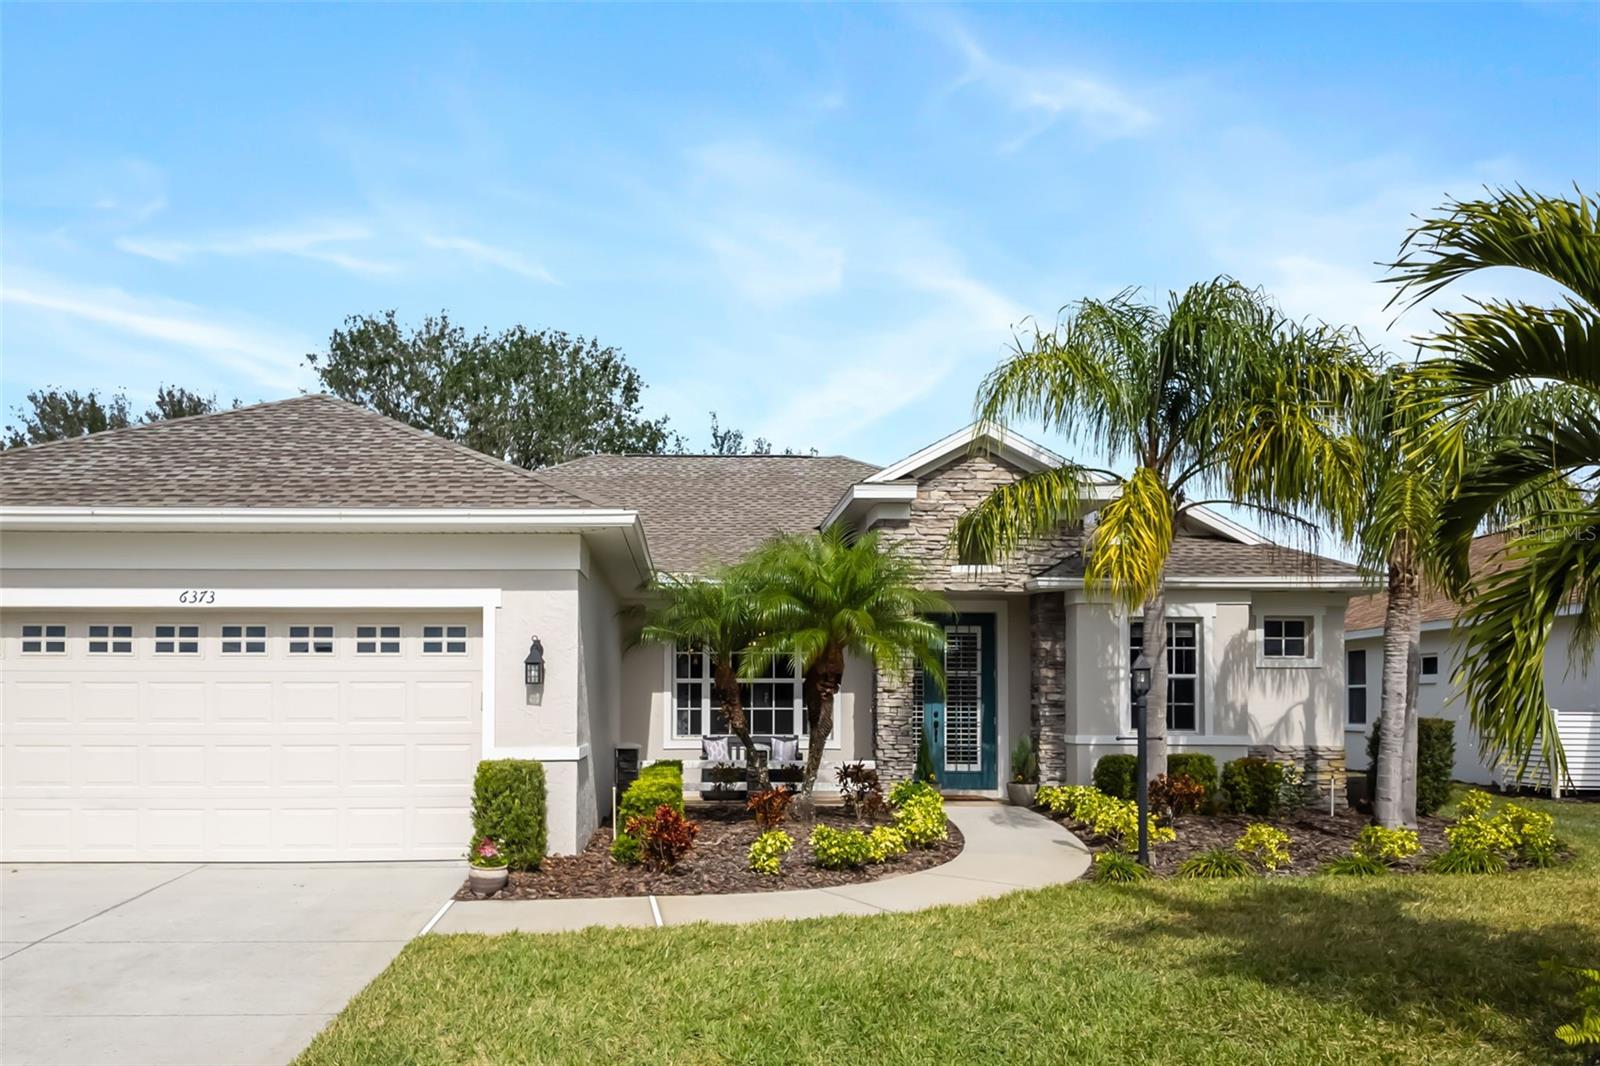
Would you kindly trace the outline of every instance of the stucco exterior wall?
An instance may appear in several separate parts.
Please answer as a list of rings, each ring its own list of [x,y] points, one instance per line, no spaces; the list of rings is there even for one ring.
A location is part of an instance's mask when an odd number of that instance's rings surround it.
[[[1487,785],[1498,781],[1494,769],[1479,756],[1477,739],[1468,719],[1466,704],[1451,679],[1460,664],[1460,655],[1449,628],[1433,628],[1421,633],[1420,654],[1440,656],[1438,681],[1419,685],[1417,703],[1419,716],[1449,718],[1456,723],[1454,735],[1456,749],[1453,773],[1457,780]],[[1574,619],[1569,615],[1558,618],[1552,630],[1544,670],[1547,697],[1552,706],[1563,709],[1600,709],[1600,654],[1586,658],[1574,655],[1573,636]],[[1378,635],[1351,639],[1349,649],[1367,651],[1368,726],[1348,728],[1345,733],[1346,757],[1352,771],[1368,767],[1367,740],[1381,710],[1382,636]]]

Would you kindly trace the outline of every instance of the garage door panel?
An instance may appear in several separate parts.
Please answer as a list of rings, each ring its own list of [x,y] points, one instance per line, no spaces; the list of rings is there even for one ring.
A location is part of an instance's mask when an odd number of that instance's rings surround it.
[[[359,856],[366,859],[457,858],[470,836],[470,789],[481,740],[479,626],[472,620],[467,656],[423,656],[417,643],[422,622],[460,622],[462,615],[406,616],[401,655],[356,655],[353,626],[386,620],[330,612],[337,648],[333,655],[289,655],[285,635],[288,624],[326,624],[316,611],[221,620],[193,612],[182,617],[200,619],[200,653],[195,655],[155,654],[152,615],[54,611],[48,622],[67,622],[69,650],[64,656],[23,657],[7,655],[0,683],[0,815],[5,859],[12,861],[131,860],[291,861]],[[136,649],[130,656],[88,656],[85,641],[90,623],[133,623]],[[220,650],[222,622],[270,625],[266,655],[229,655]],[[5,619],[5,636],[15,641],[20,618]]]

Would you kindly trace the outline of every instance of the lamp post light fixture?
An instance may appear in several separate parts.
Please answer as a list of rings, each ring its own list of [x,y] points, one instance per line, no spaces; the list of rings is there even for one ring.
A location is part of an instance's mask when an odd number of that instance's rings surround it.
[[[529,686],[538,686],[544,684],[545,674],[545,668],[543,646],[538,637],[534,636],[531,640],[529,651],[524,661],[525,677],[525,683]]]
[[[1148,820],[1149,816],[1149,804],[1147,770],[1148,763],[1146,713],[1147,698],[1151,685],[1151,669],[1149,660],[1142,650],[1132,665],[1130,673],[1131,693],[1133,702],[1136,739],[1136,794],[1138,846],[1138,860],[1141,865],[1149,866]]]

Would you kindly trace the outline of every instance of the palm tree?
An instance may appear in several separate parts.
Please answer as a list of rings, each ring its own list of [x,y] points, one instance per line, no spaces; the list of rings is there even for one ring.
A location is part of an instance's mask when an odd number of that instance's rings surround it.
[[[1544,690],[1544,655],[1557,614],[1577,606],[1574,649],[1588,655],[1600,636],[1600,199],[1577,191],[1574,200],[1542,196],[1520,189],[1492,191],[1486,199],[1450,202],[1408,234],[1389,280],[1400,285],[1393,300],[1412,306],[1459,279],[1492,267],[1514,267],[1557,283],[1564,291],[1549,307],[1504,299],[1472,300],[1470,310],[1438,313],[1442,327],[1420,340],[1424,348],[1441,354],[1418,367],[1417,374],[1442,409],[1433,434],[1459,475],[1460,489],[1444,503],[1439,528],[1450,586],[1467,600],[1458,621],[1463,660],[1458,675],[1483,755],[1525,771],[1537,749],[1555,786],[1566,776],[1566,760]],[[1474,533],[1483,526],[1508,528],[1513,534],[1506,549],[1509,565],[1474,586],[1466,557]],[[1473,447],[1484,425],[1494,426],[1497,441],[1488,447]]]
[[[1166,770],[1165,566],[1182,515],[1203,504],[1230,502],[1252,507],[1271,522],[1311,530],[1291,509],[1310,508],[1350,535],[1362,487],[1359,451],[1346,426],[1350,399],[1368,376],[1367,355],[1357,336],[1345,330],[1290,322],[1263,293],[1222,277],[1170,295],[1165,310],[1136,302],[1129,290],[1110,300],[1083,300],[1053,330],[1017,340],[1014,354],[984,380],[975,403],[981,421],[994,425],[1027,418],[1134,465],[1127,477],[1070,462],[997,488],[958,521],[952,537],[963,562],[990,563],[1080,517],[1094,480],[1110,478],[1118,494],[1102,506],[1088,544],[1086,578],[1129,611],[1142,610],[1144,647],[1153,674],[1147,714],[1148,774],[1153,778]]]
[[[655,588],[659,598],[647,608],[639,640],[646,643],[663,644],[708,655],[713,693],[728,724],[743,745],[746,758],[746,779],[751,790],[763,790],[767,784],[766,769],[759,759],[742,701],[739,671],[740,658],[759,636],[751,591],[738,567],[691,579],[663,578]]]
[[[880,671],[900,672],[914,659],[936,679],[942,677],[943,630],[929,616],[950,612],[949,606],[940,595],[920,587],[917,566],[894,545],[883,542],[875,531],[853,538],[836,526],[820,533],[774,538],[740,564],[754,593],[755,612],[763,630],[746,657],[746,670],[754,674],[773,656],[794,656],[802,673],[802,698],[809,729],[809,745],[800,800],[803,812],[811,809],[816,777],[833,723],[833,699],[840,689],[847,657],[869,658]]]

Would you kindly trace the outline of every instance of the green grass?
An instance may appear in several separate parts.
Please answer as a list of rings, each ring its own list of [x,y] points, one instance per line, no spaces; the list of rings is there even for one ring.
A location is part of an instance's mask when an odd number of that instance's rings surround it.
[[[431,936],[417,939],[310,1045],[299,1066],[401,1063],[793,1063],[873,1061],[893,1063],[1334,1063],[1394,1061],[1503,1064],[1580,1061],[1549,1035],[1570,1012],[1562,992],[1538,966],[1544,958],[1593,965],[1600,960],[1600,805],[1544,804],[1578,857],[1569,867],[1486,876],[1435,875],[1062,886],[966,907],[903,915],[722,927],[590,931],[552,936]]]

